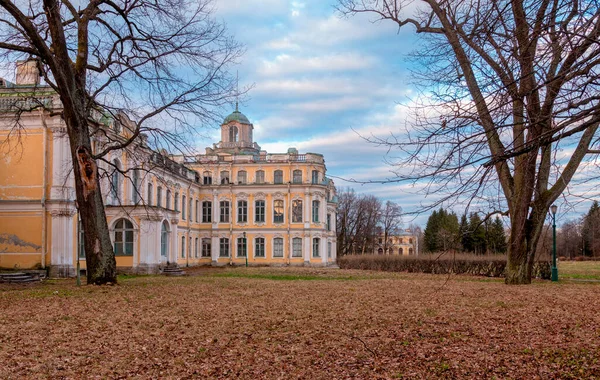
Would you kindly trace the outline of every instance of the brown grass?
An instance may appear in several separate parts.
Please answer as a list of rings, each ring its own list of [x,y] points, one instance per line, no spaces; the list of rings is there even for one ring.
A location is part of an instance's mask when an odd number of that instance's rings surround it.
[[[595,308],[600,302],[600,288],[593,284],[536,282],[529,286],[506,286],[499,280],[470,277],[301,268],[238,268],[200,272],[193,276],[178,278],[154,277],[121,278],[119,286],[110,287],[84,286],[78,289],[71,280],[47,282],[36,286],[0,286],[0,379],[41,378],[240,378],[247,379],[434,378],[587,378],[600,376],[600,315]]]

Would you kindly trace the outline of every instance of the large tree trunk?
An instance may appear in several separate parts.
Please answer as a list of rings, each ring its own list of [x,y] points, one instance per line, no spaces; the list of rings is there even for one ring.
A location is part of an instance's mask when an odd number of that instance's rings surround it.
[[[86,257],[87,284],[97,284],[116,283],[116,262],[110,237],[99,181],[99,176],[96,163],[92,156],[91,144],[85,110],[83,108],[83,102],[77,99],[70,99],[70,103],[76,105],[75,112],[65,109],[64,115],[69,136],[71,155],[73,163],[77,203],[84,233],[84,242]]]

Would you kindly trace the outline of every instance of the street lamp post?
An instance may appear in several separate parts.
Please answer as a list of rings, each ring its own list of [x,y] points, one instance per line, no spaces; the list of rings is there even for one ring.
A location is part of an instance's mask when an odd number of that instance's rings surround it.
[[[557,257],[556,259],[556,224],[555,219],[557,210],[557,206],[552,204],[551,209],[553,224],[553,249],[552,260],[551,277],[551,281],[553,282],[557,282],[558,280]]]
[[[248,251],[247,246],[246,233],[244,230],[243,235],[244,243],[245,255],[245,259],[246,263],[245,264],[247,268],[248,266]]]

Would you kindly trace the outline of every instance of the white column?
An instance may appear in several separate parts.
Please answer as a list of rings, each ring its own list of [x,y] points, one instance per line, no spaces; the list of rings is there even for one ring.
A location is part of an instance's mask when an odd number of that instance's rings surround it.
[[[320,244],[319,248],[321,256],[322,263],[325,264],[326,264],[327,260],[327,242],[328,240],[324,234],[320,239]]]
[[[211,259],[213,263],[217,263],[218,262],[219,252],[219,237],[214,235],[211,239],[212,243],[211,244]]]
[[[312,240],[310,234],[309,236],[305,236],[304,241],[304,261],[306,262],[310,262],[310,258],[312,246]]]
[[[168,260],[170,263],[174,263],[178,260],[177,259],[178,235],[178,225],[177,227],[178,220],[174,218],[171,222],[170,244],[170,248],[168,256]]]
[[[73,244],[73,212],[66,210],[55,210],[51,212],[52,222],[51,258],[50,263],[53,266],[57,266],[57,275],[61,277],[71,275],[71,271],[74,267],[74,263],[77,253]]]

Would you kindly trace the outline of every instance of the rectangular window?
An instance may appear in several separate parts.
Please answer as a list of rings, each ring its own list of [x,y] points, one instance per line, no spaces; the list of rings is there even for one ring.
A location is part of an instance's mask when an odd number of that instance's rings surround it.
[[[202,257],[211,257],[211,239],[207,238],[203,238],[202,241],[202,251],[201,253]]]
[[[229,201],[221,201],[220,204],[220,221],[221,223],[225,223],[229,222],[229,213],[230,215],[229,208]]]
[[[293,238],[292,244],[293,244],[292,250],[293,249],[292,253],[292,257],[302,257],[302,238],[296,237],[298,238]]]
[[[220,174],[221,180],[221,184],[229,184],[229,172],[227,171],[222,171]]]
[[[273,241],[273,257],[283,257],[283,238],[274,238]]]
[[[312,221],[316,223],[320,222],[319,221],[320,201],[316,200],[315,199],[312,203],[312,217],[313,215]]]
[[[202,222],[205,223],[212,223],[212,202],[208,201],[203,201],[202,204]]]
[[[257,257],[265,257],[265,242],[264,238],[258,236],[255,240],[255,247],[254,256]]]
[[[162,188],[163,187],[159,186],[157,188],[157,202],[156,202],[158,207],[162,207]]]
[[[284,204],[283,200],[275,200],[274,203],[274,223],[283,223],[284,221]]]
[[[191,222],[193,221],[192,210],[193,201],[190,197],[188,205],[188,212],[189,222]]]
[[[237,256],[240,257],[246,257],[247,253],[246,238],[242,237],[241,237],[237,239]]]
[[[265,181],[265,172],[262,170],[258,170],[256,173],[256,183],[259,184],[263,184]]]
[[[176,192],[174,198],[174,209],[175,211],[179,211],[179,194],[180,193]]]
[[[327,231],[331,231],[331,214],[327,214]]]
[[[197,238],[195,238],[194,253],[195,258],[198,258],[199,252],[199,239]]]
[[[296,184],[301,184],[302,182],[302,171],[300,170],[294,170],[293,173],[293,183]]]
[[[316,258],[320,257],[319,247],[320,241],[320,239],[318,238],[314,238],[313,241],[313,247],[312,256]]]
[[[332,257],[332,244],[333,243],[329,242],[327,244],[327,257],[330,258]]]
[[[265,201],[263,200],[256,200],[255,203],[255,222],[265,222]]]
[[[312,173],[312,184],[318,184],[319,182],[319,172],[317,170],[313,170]]]
[[[247,221],[247,201],[243,200],[239,200],[238,203],[237,219],[238,223],[246,223]]]
[[[166,195],[166,208],[169,209],[171,208],[171,191],[169,190],[167,190]]]
[[[204,185],[208,185],[212,184],[212,176],[210,172],[204,172],[203,175],[203,183]]]
[[[301,223],[303,218],[302,217],[303,212],[302,207],[302,200],[293,200],[292,203],[292,223]]]
[[[148,183],[147,196],[147,204],[148,206],[152,206],[153,196],[153,185],[152,183]]]
[[[277,184],[282,184],[283,182],[283,171],[281,170],[276,170],[274,173],[274,183]]]
[[[185,220],[186,218],[186,197],[184,194],[182,197],[182,210],[181,214],[182,216],[182,220]]]
[[[229,239],[227,238],[220,238],[219,256],[222,257],[229,257]]]
[[[140,177],[139,172],[136,168],[133,172],[133,174],[132,199],[134,204],[138,204],[140,195],[138,192],[140,191],[139,186],[140,179],[138,178]]]
[[[85,259],[84,233],[83,228],[81,221],[80,219],[78,222],[78,255],[80,259]]]
[[[185,237],[182,237],[181,242],[181,258],[185,258]]]
[[[192,237],[189,237],[188,246],[188,257],[191,258],[192,258]]]
[[[246,184],[247,180],[247,172],[245,171],[239,171],[238,174],[238,184]]]
[[[199,200],[196,200],[195,203],[195,221],[198,222],[199,222]]]

